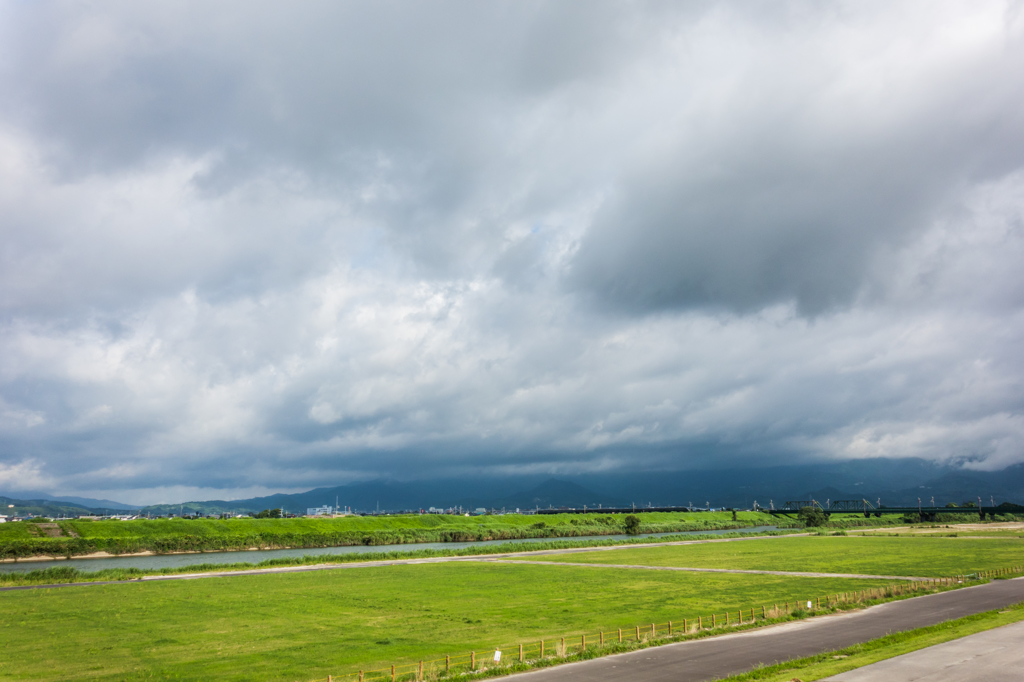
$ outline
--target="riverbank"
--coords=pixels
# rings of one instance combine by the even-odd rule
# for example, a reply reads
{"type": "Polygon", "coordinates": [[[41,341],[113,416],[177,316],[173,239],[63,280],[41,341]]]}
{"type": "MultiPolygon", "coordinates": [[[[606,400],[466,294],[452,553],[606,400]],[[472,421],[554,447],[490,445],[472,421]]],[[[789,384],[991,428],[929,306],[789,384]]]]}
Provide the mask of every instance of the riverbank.
{"type": "MultiPolygon", "coordinates": [[[[149,554],[179,554],[213,552],[343,547],[564,538],[619,535],[625,532],[624,515],[593,515],[563,514],[536,516],[512,515],[470,517],[437,515],[285,519],[175,519],[116,521],[56,521],[59,537],[43,537],[34,523],[0,524],[0,560],[53,560],[58,557],[145,556],[149,554]]],[[[641,513],[640,534],[726,530],[757,526],[799,525],[756,512],[641,513]]]]}

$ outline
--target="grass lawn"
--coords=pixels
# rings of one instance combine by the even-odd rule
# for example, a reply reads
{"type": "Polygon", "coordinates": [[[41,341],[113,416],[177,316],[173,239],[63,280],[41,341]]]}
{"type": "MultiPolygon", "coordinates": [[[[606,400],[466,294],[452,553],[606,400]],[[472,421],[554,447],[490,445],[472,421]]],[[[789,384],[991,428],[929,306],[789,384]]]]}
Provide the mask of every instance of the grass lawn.
{"type": "Polygon", "coordinates": [[[895,575],[937,577],[1024,564],[1024,542],[1018,539],[982,539],[917,536],[893,537],[783,537],[730,542],[641,548],[630,548],[537,557],[531,559],[563,562],[718,568],[895,575]]]}
{"type": "Polygon", "coordinates": [[[713,574],[668,573],[636,570],[501,564],[453,563],[97,586],[0,593],[0,680],[124,680],[128,679],[221,680],[306,680],[349,671],[503,646],[581,632],[674,620],[741,608],[882,586],[880,581],[713,574]]]}

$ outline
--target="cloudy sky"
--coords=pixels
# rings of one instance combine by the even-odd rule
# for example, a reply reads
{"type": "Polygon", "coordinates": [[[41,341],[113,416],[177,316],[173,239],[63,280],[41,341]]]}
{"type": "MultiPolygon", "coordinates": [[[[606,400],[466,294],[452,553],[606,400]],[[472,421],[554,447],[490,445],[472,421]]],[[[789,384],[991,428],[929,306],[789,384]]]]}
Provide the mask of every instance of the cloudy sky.
{"type": "Polygon", "coordinates": [[[39,490],[147,503],[282,492],[373,478],[660,469],[882,457],[915,457],[989,470],[1024,461],[1024,13],[1021,2],[366,2],[11,2],[0,7],[0,492],[39,490]]]}

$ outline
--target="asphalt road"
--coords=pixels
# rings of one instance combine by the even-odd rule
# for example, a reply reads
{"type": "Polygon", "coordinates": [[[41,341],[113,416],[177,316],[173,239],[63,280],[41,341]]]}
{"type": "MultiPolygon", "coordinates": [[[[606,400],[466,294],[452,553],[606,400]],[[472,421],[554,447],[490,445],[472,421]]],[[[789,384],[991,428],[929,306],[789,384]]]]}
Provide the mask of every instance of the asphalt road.
{"type": "Polygon", "coordinates": [[[909,630],[1007,606],[1024,601],[1024,579],[993,581],[987,584],[879,605],[860,611],[822,617],[706,639],[668,645],[520,674],[524,682],[596,682],[630,680],[645,682],[697,682],[713,680],[747,671],[759,665],[768,665],[842,648],[881,637],[894,632],[909,630]]]}
{"type": "Polygon", "coordinates": [[[880,680],[887,682],[1019,682],[1024,676],[1024,621],[1008,625],[909,653],[828,678],[822,682],[874,682],[880,680]]]}

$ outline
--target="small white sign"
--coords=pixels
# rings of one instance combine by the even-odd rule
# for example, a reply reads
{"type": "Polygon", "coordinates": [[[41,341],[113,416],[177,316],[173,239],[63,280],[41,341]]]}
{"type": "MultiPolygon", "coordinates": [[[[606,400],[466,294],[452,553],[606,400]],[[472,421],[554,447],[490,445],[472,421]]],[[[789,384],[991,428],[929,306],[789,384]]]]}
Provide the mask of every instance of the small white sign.
{"type": "Polygon", "coordinates": [[[810,609],[812,608],[812,603],[813,602],[809,601],[807,603],[807,608],[810,609]]]}
{"type": "Polygon", "coordinates": [[[497,662],[495,663],[500,662],[501,656],[501,651],[499,650],[495,650],[494,657],[494,661],[497,662]]]}

